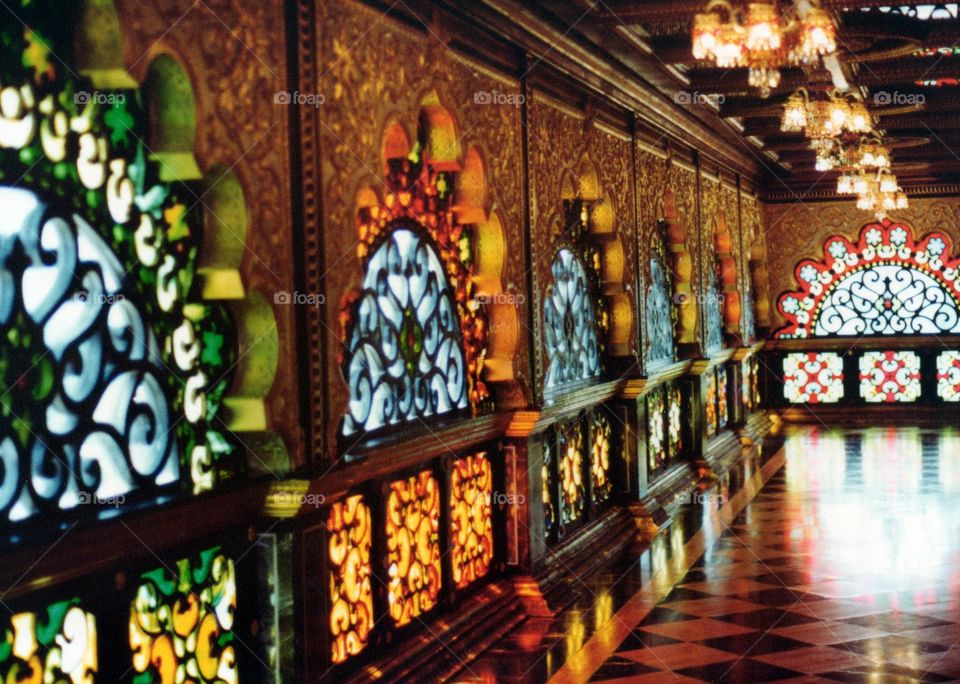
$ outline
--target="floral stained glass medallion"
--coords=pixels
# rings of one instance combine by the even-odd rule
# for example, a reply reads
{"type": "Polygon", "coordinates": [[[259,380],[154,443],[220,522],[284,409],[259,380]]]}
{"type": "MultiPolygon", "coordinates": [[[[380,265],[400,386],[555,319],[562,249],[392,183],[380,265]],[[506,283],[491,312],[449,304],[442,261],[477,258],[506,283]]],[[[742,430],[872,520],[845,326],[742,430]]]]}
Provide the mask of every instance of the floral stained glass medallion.
{"type": "Polygon", "coordinates": [[[369,635],[374,623],[371,572],[372,522],[370,509],[361,495],[355,495],[331,505],[327,523],[328,543],[330,602],[329,624],[331,643],[331,661],[336,665],[358,654],[368,645],[369,635]]]}
{"type": "Polygon", "coordinates": [[[544,386],[549,388],[578,380],[584,380],[600,374],[600,350],[598,342],[596,320],[588,276],[579,259],[568,249],[560,249],[551,267],[553,281],[548,291],[544,307],[545,336],[548,361],[544,386]]]}
{"type": "Polygon", "coordinates": [[[0,681],[12,684],[16,682],[69,682],[73,684],[83,684],[95,681],[99,670],[96,620],[92,614],[82,609],[78,599],[50,603],[44,612],[21,612],[10,615],[0,629],[0,681]]]}
{"type": "Polygon", "coordinates": [[[784,386],[784,397],[789,403],[803,404],[836,403],[844,397],[844,387],[843,360],[838,354],[832,353],[790,353],[783,358],[784,386]]]}
{"type": "Polygon", "coordinates": [[[649,472],[655,471],[664,465],[667,460],[667,448],[665,419],[665,389],[661,386],[652,390],[647,398],[647,442],[648,468],[649,472]]]}
{"type": "Polygon", "coordinates": [[[603,503],[609,499],[613,488],[611,477],[612,424],[604,409],[601,408],[594,412],[591,423],[591,436],[590,459],[592,500],[596,504],[603,503]]]}
{"type": "Polygon", "coordinates": [[[238,681],[236,640],[233,629],[238,597],[234,562],[216,546],[200,553],[197,558],[185,558],[178,561],[172,571],[165,566],[143,574],[130,609],[129,632],[134,684],[144,684],[192,681],[205,684],[230,684],[238,681]]]}
{"type": "Polygon", "coordinates": [[[560,508],[560,517],[562,524],[566,525],[578,521],[585,509],[586,501],[586,493],[584,483],[584,445],[583,426],[580,421],[574,421],[560,430],[559,462],[558,467],[561,493],[560,508]]]}
{"type": "Polygon", "coordinates": [[[0,88],[0,384],[9,389],[0,401],[0,515],[14,522],[48,511],[72,509],[82,502],[114,504],[141,495],[148,495],[184,480],[193,492],[211,489],[230,469],[225,457],[234,449],[216,416],[234,354],[228,317],[223,308],[202,302],[196,272],[200,239],[196,195],[184,184],[163,182],[142,141],[148,138],[146,108],[139,90],[96,91],[53,54],[69,54],[59,4],[33,1],[20,9],[30,28],[9,21],[0,31],[0,88]]]}
{"type": "Polygon", "coordinates": [[[430,610],[438,603],[441,586],[441,564],[439,530],[440,524],[440,484],[428,469],[414,476],[392,482],[387,500],[386,525],[388,576],[388,603],[389,613],[396,626],[401,627],[430,610]]]}
{"type": "Polygon", "coordinates": [[[465,587],[488,573],[493,560],[494,544],[492,514],[493,480],[491,464],[485,452],[456,460],[453,464],[450,483],[450,513],[451,561],[453,581],[457,588],[465,587]]]}
{"type": "Polygon", "coordinates": [[[920,375],[920,357],[911,351],[887,351],[883,352],[869,351],[863,353],[859,360],[860,378],[860,395],[865,401],[873,403],[915,402],[921,395],[920,375]]]}
{"type": "Polygon", "coordinates": [[[949,350],[940,353],[937,358],[937,393],[940,399],[949,402],[960,402],[960,351],[949,350]]]}

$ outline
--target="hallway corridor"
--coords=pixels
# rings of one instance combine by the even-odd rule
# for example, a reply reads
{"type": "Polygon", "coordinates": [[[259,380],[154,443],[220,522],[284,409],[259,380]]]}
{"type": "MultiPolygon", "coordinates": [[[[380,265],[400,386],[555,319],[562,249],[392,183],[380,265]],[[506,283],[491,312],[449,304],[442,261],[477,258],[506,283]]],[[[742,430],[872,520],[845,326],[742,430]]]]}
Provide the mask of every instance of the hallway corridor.
{"type": "MultiPolygon", "coordinates": [[[[959,681],[960,671],[960,435],[952,431],[931,431],[908,428],[842,432],[806,427],[788,434],[784,450],[766,463],[767,481],[712,544],[707,537],[704,554],[689,558],[692,564],[656,603],[638,593],[550,681],[683,682],[837,681],[864,682],[959,681]]],[[[680,552],[662,572],[668,576],[685,557],[680,552]]],[[[738,507],[736,496],[720,512],[738,507]]]]}

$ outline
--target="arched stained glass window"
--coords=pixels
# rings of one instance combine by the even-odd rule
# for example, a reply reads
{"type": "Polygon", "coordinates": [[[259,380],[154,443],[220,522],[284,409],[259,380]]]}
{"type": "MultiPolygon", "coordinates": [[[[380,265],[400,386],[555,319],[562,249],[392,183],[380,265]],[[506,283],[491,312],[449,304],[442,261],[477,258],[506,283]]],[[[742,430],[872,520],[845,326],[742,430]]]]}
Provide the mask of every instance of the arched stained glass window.
{"type": "Polygon", "coordinates": [[[931,233],[916,241],[909,226],[885,221],[864,226],[857,244],[836,235],[826,241],[822,261],[804,260],[798,264],[795,274],[801,289],[781,295],[778,306],[788,324],[776,332],[779,338],[837,336],[881,335],[885,336],[960,333],[960,282],[958,276],[960,261],[951,257],[951,242],[945,234],[931,233]]]}
{"type": "Polygon", "coordinates": [[[600,355],[596,327],[596,321],[588,278],[584,267],[570,249],[559,249],[551,267],[552,281],[547,293],[544,312],[545,335],[548,361],[545,386],[551,388],[573,381],[589,379],[600,374],[600,355]]]}
{"type": "Polygon", "coordinates": [[[350,391],[349,410],[344,419],[343,432],[348,435],[467,407],[466,364],[460,342],[460,329],[455,306],[440,262],[428,239],[411,226],[402,224],[389,233],[369,257],[359,298],[354,303],[354,325],[347,340],[348,357],[346,370],[350,391]]]}
{"type": "Polygon", "coordinates": [[[196,271],[200,241],[196,194],[184,184],[162,181],[156,164],[148,160],[146,108],[140,90],[96,90],[57,55],[69,56],[71,23],[48,2],[25,3],[18,13],[28,25],[8,21],[0,30],[0,265],[0,459],[0,520],[13,522],[90,503],[82,511],[110,510],[133,498],[173,492],[178,481],[194,492],[210,489],[229,468],[219,459],[232,450],[230,437],[215,416],[235,357],[226,311],[202,301],[196,271]]]}

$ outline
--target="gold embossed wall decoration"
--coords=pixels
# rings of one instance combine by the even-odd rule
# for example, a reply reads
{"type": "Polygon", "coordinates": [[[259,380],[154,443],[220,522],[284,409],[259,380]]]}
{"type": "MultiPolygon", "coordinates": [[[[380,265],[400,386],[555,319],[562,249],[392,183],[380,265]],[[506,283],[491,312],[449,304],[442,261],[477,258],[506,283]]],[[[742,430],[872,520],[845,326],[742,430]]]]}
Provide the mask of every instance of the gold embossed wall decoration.
{"type": "MultiPolygon", "coordinates": [[[[776,249],[768,250],[769,292],[773,298],[798,287],[793,274],[795,263],[806,257],[815,258],[822,253],[822,246],[828,237],[835,234],[856,242],[862,226],[875,222],[871,214],[858,210],[850,201],[776,204],[768,203],[763,205],[767,245],[777,245],[776,249]]],[[[912,198],[909,209],[897,211],[889,217],[892,222],[901,221],[913,226],[916,234],[922,235],[934,230],[945,232],[957,245],[960,240],[960,198],[912,198]]],[[[771,306],[771,327],[775,329],[787,324],[781,315],[771,306]]]]}
{"type": "MultiPolygon", "coordinates": [[[[522,405],[528,402],[529,370],[528,345],[509,342],[509,353],[497,346],[497,328],[502,324],[511,336],[514,322],[526,321],[529,298],[525,293],[524,198],[521,147],[521,110],[514,96],[507,105],[497,95],[519,95],[519,84],[448,49],[427,31],[418,32],[356,1],[317,2],[311,49],[316,59],[316,82],[304,86],[325,96],[315,124],[320,153],[309,170],[318,180],[315,222],[306,226],[308,287],[318,287],[322,275],[328,302],[337,302],[362,279],[361,266],[355,257],[357,199],[363,188],[380,189],[385,133],[393,123],[404,127],[408,140],[416,140],[416,122],[434,101],[453,117],[460,151],[459,163],[465,173],[470,167],[471,148],[482,162],[485,188],[484,207],[488,220],[499,224],[491,240],[484,240],[484,230],[477,230],[480,292],[513,294],[498,316],[490,314],[492,355],[501,361],[487,379],[499,378],[490,388],[499,407],[522,405]],[[490,248],[500,266],[486,270],[484,241],[490,248]],[[497,291],[482,289],[498,278],[497,291]]],[[[340,346],[335,306],[310,321],[311,345],[315,351],[327,346],[326,355],[314,355],[311,376],[314,394],[330,407],[325,420],[328,438],[336,434],[336,423],[343,414],[346,400],[337,359],[340,346]]],[[[332,457],[335,441],[329,438],[316,449],[332,457]]]]}

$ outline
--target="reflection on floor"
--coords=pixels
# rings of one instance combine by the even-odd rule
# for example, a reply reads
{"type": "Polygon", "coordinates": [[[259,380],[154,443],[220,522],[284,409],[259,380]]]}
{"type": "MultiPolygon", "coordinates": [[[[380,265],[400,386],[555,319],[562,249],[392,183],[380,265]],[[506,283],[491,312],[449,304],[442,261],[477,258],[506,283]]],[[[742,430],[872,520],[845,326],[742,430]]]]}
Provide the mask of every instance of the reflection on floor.
{"type": "MultiPolygon", "coordinates": [[[[566,648],[541,654],[541,667],[529,670],[524,681],[543,681],[557,671],[554,681],[682,682],[841,681],[862,682],[960,681],[960,435],[955,432],[902,428],[844,432],[805,427],[787,436],[784,468],[772,461],[769,480],[719,537],[705,534],[704,553],[681,568],[674,586],[668,586],[651,601],[619,600],[613,606],[608,596],[622,596],[613,573],[607,573],[608,586],[592,585],[594,618],[609,618],[606,632],[599,623],[578,637],[568,628],[562,632],[566,648]]],[[[517,667],[497,668],[493,661],[481,659],[477,678],[517,682],[517,667]]],[[[657,584],[629,569],[620,572],[635,586],[657,584]]],[[[554,621],[569,626],[573,612],[584,616],[588,609],[578,607],[554,621]]],[[[666,549],[689,546],[686,541],[673,541],[666,549]]]]}

